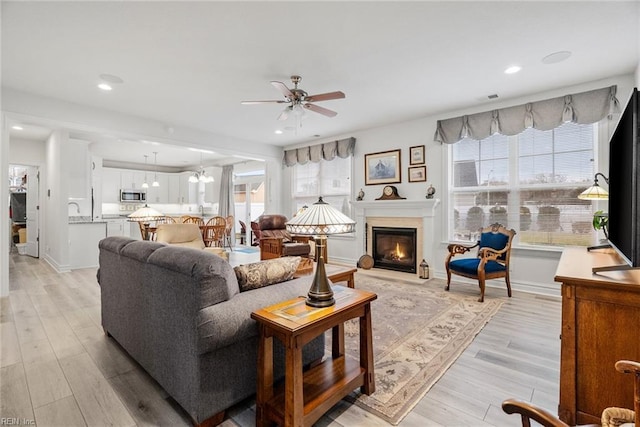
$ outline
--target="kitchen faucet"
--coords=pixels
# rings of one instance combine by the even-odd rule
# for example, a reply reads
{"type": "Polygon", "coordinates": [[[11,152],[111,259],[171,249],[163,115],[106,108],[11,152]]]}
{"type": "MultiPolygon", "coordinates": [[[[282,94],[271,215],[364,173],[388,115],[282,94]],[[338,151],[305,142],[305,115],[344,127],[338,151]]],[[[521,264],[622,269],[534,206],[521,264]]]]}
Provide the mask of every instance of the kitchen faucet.
{"type": "Polygon", "coordinates": [[[80,208],[78,203],[71,201],[73,202],[68,202],[68,205],[75,205],[76,207],[77,213],[80,214],[80,208]]]}

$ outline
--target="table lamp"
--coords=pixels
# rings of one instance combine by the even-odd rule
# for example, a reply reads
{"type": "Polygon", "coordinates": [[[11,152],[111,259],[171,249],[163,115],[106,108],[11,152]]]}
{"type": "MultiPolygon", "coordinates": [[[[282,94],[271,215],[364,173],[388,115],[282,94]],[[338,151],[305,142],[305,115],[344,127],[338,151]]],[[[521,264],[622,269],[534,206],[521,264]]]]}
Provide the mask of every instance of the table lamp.
{"type": "Polygon", "coordinates": [[[320,257],[318,256],[316,272],[306,300],[306,304],[313,307],[326,307],[335,304],[332,290],[327,277],[324,265],[324,259],[322,255],[322,249],[326,243],[326,235],[347,233],[355,231],[355,221],[345,215],[325,202],[324,202],[320,196],[319,200],[303,212],[296,216],[286,223],[286,228],[290,233],[304,235],[313,235],[319,250],[320,257]]]}
{"type": "Polygon", "coordinates": [[[609,196],[608,192],[598,185],[598,174],[604,179],[607,184],[609,184],[609,179],[599,172],[595,174],[593,186],[590,187],[583,191],[578,197],[579,199],[588,200],[608,200],[609,196]]]}
{"type": "Polygon", "coordinates": [[[148,240],[148,230],[150,225],[150,221],[154,221],[165,217],[163,214],[145,204],[142,208],[140,208],[128,216],[129,220],[130,221],[142,223],[143,228],[141,228],[143,240],[148,240]]]}

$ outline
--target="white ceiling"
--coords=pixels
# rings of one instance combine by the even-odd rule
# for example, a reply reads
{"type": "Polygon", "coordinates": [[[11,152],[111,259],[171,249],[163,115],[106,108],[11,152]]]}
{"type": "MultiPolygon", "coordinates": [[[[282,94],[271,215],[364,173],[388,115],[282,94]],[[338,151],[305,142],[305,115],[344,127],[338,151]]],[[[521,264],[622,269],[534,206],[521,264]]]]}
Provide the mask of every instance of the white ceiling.
{"type": "MultiPolygon", "coordinates": [[[[156,120],[172,127],[186,127],[260,143],[284,145],[341,135],[363,129],[487,103],[491,93],[507,99],[633,72],[639,64],[639,2],[586,1],[406,2],[271,2],[46,2],[2,1],[2,86],[17,90],[156,120]],[[293,120],[276,121],[283,105],[240,105],[241,100],[282,99],[268,81],[278,80],[290,87],[289,75],[301,74],[301,87],[310,94],[341,90],[347,98],[318,103],[339,113],[332,119],[308,111],[301,129],[277,135],[273,131],[293,126],[293,120]],[[125,81],[109,93],[96,89],[102,73],[120,76],[125,81]],[[550,66],[543,63],[542,58],[556,51],[571,51],[570,59],[550,66]],[[519,74],[507,75],[502,72],[513,63],[523,67],[519,74]]],[[[102,141],[105,157],[133,157],[153,151],[144,146],[132,154],[110,141],[102,141]]],[[[185,160],[175,153],[167,161],[166,166],[185,160]]]]}

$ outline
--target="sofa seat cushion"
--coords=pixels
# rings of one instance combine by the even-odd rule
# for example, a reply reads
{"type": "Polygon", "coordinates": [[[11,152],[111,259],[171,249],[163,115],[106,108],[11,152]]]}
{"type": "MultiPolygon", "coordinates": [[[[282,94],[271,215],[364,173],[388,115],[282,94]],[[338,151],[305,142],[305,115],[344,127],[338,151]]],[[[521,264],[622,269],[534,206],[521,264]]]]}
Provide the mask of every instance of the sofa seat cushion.
{"type": "Polygon", "coordinates": [[[269,286],[245,292],[241,292],[228,301],[199,310],[197,317],[198,345],[198,354],[202,354],[219,349],[246,339],[258,336],[257,322],[251,318],[251,313],[256,310],[307,294],[312,280],[312,276],[304,276],[269,286]]]}
{"type": "Polygon", "coordinates": [[[286,281],[292,279],[297,269],[301,259],[299,256],[293,257],[287,256],[249,264],[241,265],[234,268],[235,273],[238,280],[238,284],[241,292],[259,288],[286,281]]]}

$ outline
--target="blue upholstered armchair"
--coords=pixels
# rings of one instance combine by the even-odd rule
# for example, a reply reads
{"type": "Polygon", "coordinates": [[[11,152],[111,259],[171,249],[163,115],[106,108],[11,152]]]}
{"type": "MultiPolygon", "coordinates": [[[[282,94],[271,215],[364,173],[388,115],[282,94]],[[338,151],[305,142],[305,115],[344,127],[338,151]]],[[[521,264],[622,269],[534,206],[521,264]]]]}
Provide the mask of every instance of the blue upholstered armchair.
{"type": "Polygon", "coordinates": [[[451,273],[478,280],[481,294],[478,302],[484,302],[485,280],[504,277],[509,297],[511,297],[511,289],[509,277],[509,264],[511,245],[513,237],[516,233],[513,229],[506,229],[503,225],[496,223],[488,227],[480,230],[480,239],[476,245],[470,246],[458,244],[450,244],[448,248],[449,254],[446,259],[445,266],[447,274],[447,284],[445,290],[450,290],[451,273]],[[468,252],[478,246],[478,256],[470,258],[451,259],[456,256],[468,252]]]}

